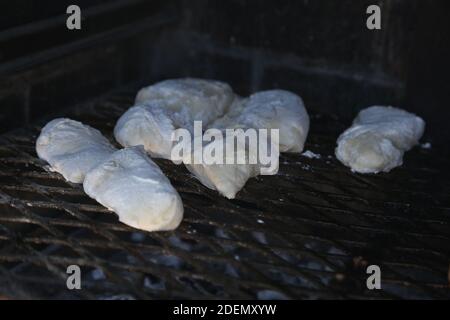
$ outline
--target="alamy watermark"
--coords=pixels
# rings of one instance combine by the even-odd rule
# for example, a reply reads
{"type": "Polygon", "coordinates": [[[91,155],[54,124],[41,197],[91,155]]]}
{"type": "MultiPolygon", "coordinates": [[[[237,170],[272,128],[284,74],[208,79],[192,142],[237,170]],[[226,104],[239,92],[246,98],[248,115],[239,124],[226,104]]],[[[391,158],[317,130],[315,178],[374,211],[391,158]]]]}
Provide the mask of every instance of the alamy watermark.
{"type": "Polygon", "coordinates": [[[189,130],[182,128],[177,129],[172,132],[171,139],[174,144],[171,151],[171,160],[175,162],[182,162],[186,164],[211,165],[245,164],[258,165],[260,170],[260,174],[274,174],[278,167],[279,151],[279,129],[256,129],[250,128],[222,129],[208,128],[203,134],[203,128],[202,121],[194,121],[193,132],[193,137],[189,130]]]}
{"type": "Polygon", "coordinates": [[[366,13],[370,15],[367,19],[366,24],[367,28],[370,30],[380,30],[381,28],[381,10],[380,6],[376,5],[371,5],[367,7],[366,13]]]}
{"type": "MultiPolygon", "coordinates": [[[[66,20],[66,25],[67,29],[72,30],[81,30],[81,8],[77,5],[69,5],[66,10],[66,13],[70,15],[68,17],[66,20]]],[[[366,10],[366,12],[369,16],[366,21],[366,25],[369,30],[381,30],[381,10],[380,6],[376,5],[369,5],[366,10]]]]}
{"type": "Polygon", "coordinates": [[[72,30],[80,30],[81,28],[81,10],[79,6],[77,5],[71,5],[67,7],[66,12],[68,14],[70,14],[66,20],[66,25],[67,29],[72,30]]]}
{"type": "Polygon", "coordinates": [[[67,268],[66,273],[70,276],[68,276],[66,281],[66,285],[69,290],[80,290],[81,288],[81,270],[79,266],[77,265],[69,265],[67,268]]]}
{"type": "Polygon", "coordinates": [[[366,285],[369,290],[373,290],[375,289],[380,290],[381,288],[381,270],[379,266],[377,265],[369,265],[366,270],[366,273],[371,275],[367,278],[366,283],[366,285]]]}

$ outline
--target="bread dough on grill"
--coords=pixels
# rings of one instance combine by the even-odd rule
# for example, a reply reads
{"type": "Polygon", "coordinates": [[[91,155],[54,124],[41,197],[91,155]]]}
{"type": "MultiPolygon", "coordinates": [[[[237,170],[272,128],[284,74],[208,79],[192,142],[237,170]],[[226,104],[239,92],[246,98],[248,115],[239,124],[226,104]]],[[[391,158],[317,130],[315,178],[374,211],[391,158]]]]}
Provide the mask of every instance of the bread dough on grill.
{"type": "Polygon", "coordinates": [[[124,113],[118,121],[115,127],[114,132],[115,138],[122,146],[127,147],[139,145],[143,145],[145,149],[152,157],[170,159],[173,142],[171,138],[175,129],[181,127],[188,127],[192,126],[193,121],[190,115],[186,111],[182,111],[175,113],[167,109],[165,101],[158,100],[149,102],[144,105],[134,106],[124,113]]]}
{"type": "MultiPolygon", "coordinates": [[[[293,93],[282,90],[270,90],[256,93],[245,99],[236,99],[230,108],[229,112],[221,118],[212,123],[209,127],[223,130],[241,128],[245,130],[250,128],[257,129],[279,129],[279,147],[275,152],[302,152],[309,129],[309,118],[301,98],[293,93]]],[[[234,198],[238,191],[242,189],[248,179],[260,174],[261,164],[194,164],[186,164],[187,168],[206,186],[212,189],[216,189],[219,193],[230,199],[234,198]]],[[[248,145],[237,145],[237,150],[247,150],[247,160],[251,152],[257,152],[257,150],[249,150],[248,145]]],[[[264,174],[276,174],[278,170],[278,155],[272,170],[264,174]]],[[[217,143],[216,140],[209,144],[217,143]]],[[[233,155],[225,155],[228,157],[233,155]]]]}
{"type": "MultiPolygon", "coordinates": [[[[231,139],[226,139],[224,133],[223,138],[214,140],[208,143],[204,143],[203,150],[206,148],[213,148],[218,149],[223,146],[223,153],[224,157],[223,164],[207,164],[203,163],[195,164],[193,161],[193,153],[197,152],[195,149],[183,159],[185,165],[190,172],[194,174],[201,183],[211,189],[216,190],[224,196],[230,199],[234,198],[239,190],[241,190],[249,179],[260,174],[260,170],[262,166],[258,163],[254,164],[248,162],[251,152],[257,158],[257,150],[250,149],[247,144],[243,143],[236,139],[234,142],[236,152],[230,155],[226,153],[227,144],[233,143],[231,139]],[[227,158],[235,158],[235,164],[226,164],[227,158]],[[237,158],[241,158],[239,163],[237,158]],[[185,161],[189,158],[189,162],[185,161]]],[[[276,174],[278,171],[278,158],[277,156],[271,172],[266,174],[276,174]]]]}
{"type": "Polygon", "coordinates": [[[202,121],[204,128],[210,123],[224,114],[232,102],[235,96],[230,86],[225,83],[217,81],[191,78],[182,78],[163,81],[140,90],[137,95],[134,107],[130,108],[118,121],[114,130],[114,134],[118,142],[125,147],[137,145],[143,145],[145,149],[151,156],[170,159],[171,151],[173,144],[171,140],[173,129],[184,128],[193,133],[193,127],[194,121],[202,121]]]}
{"type": "Polygon", "coordinates": [[[291,92],[283,90],[269,90],[256,93],[247,98],[237,100],[232,104],[229,110],[223,117],[218,119],[209,126],[211,128],[240,128],[271,129],[279,129],[279,152],[293,152],[298,153],[303,151],[304,146],[309,130],[309,118],[302,99],[297,95],[291,92]]]}
{"type": "Polygon", "coordinates": [[[419,117],[413,114],[397,108],[381,106],[373,106],[361,111],[354,121],[351,127],[341,134],[337,141],[336,156],[343,164],[351,168],[353,172],[368,173],[388,172],[392,169],[402,164],[404,152],[409,150],[418,143],[424,132],[425,126],[425,122],[419,117]]]}
{"type": "Polygon", "coordinates": [[[147,155],[142,145],[123,149],[115,152],[107,159],[87,173],[83,186],[86,193],[101,204],[117,213],[120,221],[132,227],[148,231],[156,231],[173,230],[179,225],[183,217],[183,206],[180,196],[160,169],[147,155]]]}
{"type": "Polygon", "coordinates": [[[97,130],[80,122],[65,118],[59,118],[51,121],[44,126],[36,143],[36,151],[39,157],[48,162],[53,170],[63,175],[66,180],[75,183],[82,183],[87,172],[112,154],[116,150],[104,136],[97,130]]]}
{"type": "Polygon", "coordinates": [[[206,125],[224,114],[228,107],[232,102],[234,98],[234,94],[230,86],[223,82],[212,80],[189,78],[183,78],[181,79],[174,79],[166,80],[144,88],[138,92],[135,102],[137,105],[154,100],[163,100],[167,101],[167,106],[171,111],[178,112],[182,109],[186,108],[195,120],[202,120],[206,125]]]}

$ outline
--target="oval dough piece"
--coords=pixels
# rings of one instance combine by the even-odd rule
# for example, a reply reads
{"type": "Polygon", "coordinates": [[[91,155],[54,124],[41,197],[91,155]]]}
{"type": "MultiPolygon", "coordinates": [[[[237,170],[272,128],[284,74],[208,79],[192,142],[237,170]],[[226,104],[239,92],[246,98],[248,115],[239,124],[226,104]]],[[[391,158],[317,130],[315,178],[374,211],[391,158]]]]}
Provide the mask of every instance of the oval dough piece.
{"type": "Polygon", "coordinates": [[[155,100],[163,100],[167,102],[167,108],[173,112],[179,112],[183,109],[187,109],[194,120],[199,120],[203,121],[205,126],[224,114],[234,98],[234,94],[230,86],[223,82],[213,80],[190,78],[184,78],[180,79],[174,79],[166,80],[144,88],[138,92],[135,102],[136,105],[155,100]]]}
{"type": "Polygon", "coordinates": [[[302,99],[297,95],[291,92],[283,90],[269,90],[256,93],[247,98],[237,100],[234,102],[225,116],[212,123],[209,127],[218,129],[233,128],[279,129],[279,152],[302,152],[309,130],[309,118],[302,99]]]}
{"type": "Polygon", "coordinates": [[[75,183],[82,183],[87,172],[112,154],[116,150],[104,136],[97,130],[80,122],[65,118],[59,118],[51,121],[43,128],[36,142],[36,151],[39,157],[48,162],[53,170],[63,175],[66,180],[75,183]]]}
{"type": "Polygon", "coordinates": [[[211,122],[224,114],[234,99],[234,94],[229,85],[218,81],[191,78],[166,80],[140,90],[137,95],[134,107],[128,110],[118,121],[114,130],[115,137],[120,144],[126,147],[138,145],[143,145],[146,151],[153,157],[170,159],[171,151],[173,144],[171,140],[173,129],[184,128],[193,133],[193,127],[194,121],[202,121],[204,128],[211,122]]]}
{"type": "Polygon", "coordinates": [[[160,169],[146,154],[143,146],[137,146],[116,151],[111,156],[88,173],[83,184],[84,189],[87,194],[104,206],[117,213],[120,221],[132,227],[148,231],[157,231],[172,230],[178,227],[183,217],[183,206],[180,196],[160,169]]]}
{"type": "MultiPolygon", "coordinates": [[[[165,101],[152,101],[145,105],[134,106],[124,113],[118,121],[115,127],[114,132],[115,137],[119,144],[125,147],[143,145],[145,149],[152,157],[170,159],[173,142],[171,138],[172,133],[178,126],[176,122],[174,113],[168,111],[165,107],[165,101]]],[[[186,114],[186,122],[191,118],[186,114]]]]}
{"type": "Polygon", "coordinates": [[[336,156],[343,164],[351,168],[353,172],[368,173],[388,172],[398,166],[402,165],[404,152],[409,150],[418,143],[424,132],[425,126],[425,122],[419,117],[413,114],[397,108],[381,106],[373,106],[361,111],[355,119],[351,127],[341,134],[337,141],[336,156]]]}

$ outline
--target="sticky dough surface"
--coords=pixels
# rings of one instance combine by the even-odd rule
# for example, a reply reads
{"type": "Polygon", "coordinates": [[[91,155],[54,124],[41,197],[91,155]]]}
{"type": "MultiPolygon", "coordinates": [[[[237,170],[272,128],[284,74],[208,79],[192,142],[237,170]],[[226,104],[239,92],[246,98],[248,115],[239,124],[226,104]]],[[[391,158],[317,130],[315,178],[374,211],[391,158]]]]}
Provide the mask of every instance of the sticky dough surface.
{"type": "MultiPolygon", "coordinates": [[[[279,129],[279,152],[302,152],[309,129],[309,118],[303,103],[300,97],[290,92],[282,90],[271,90],[257,93],[252,95],[248,98],[235,100],[227,114],[210,125],[210,128],[223,129],[241,128],[246,129],[250,128],[259,129],[279,129]]],[[[218,191],[227,198],[234,198],[238,191],[242,189],[249,178],[259,175],[261,166],[257,164],[214,164],[210,165],[204,164],[186,164],[187,168],[205,185],[218,191]]],[[[250,151],[246,145],[237,145],[237,150],[246,150],[248,155],[250,151]]],[[[278,156],[273,170],[268,174],[276,174],[278,170],[278,156]]],[[[209,144],[217,143],[214,141],[209,144]]]]}
{"type": "MultiPolygon", "coordinates": [[[[257,155],[257,151],[249,149],[247,144],[237,140],[234,141],[235,153],[230,154],[226,153],[227,144],[233,144],[232,139],[225,139],[225,135],[223,132],[223,138],[218,138],[211,142],[207,143],[205,142],[203,147],[204,153],[214,149],[219,150],[223,145],[223,164],[197,164],[193,163],[193,154],[195,150],[184,158],[189,159],[190,163],[184,160],[183,161],[190,172],[194,174],[201,183],[211,189],[216,190],[224,196],[230,199],[234,199],[238,191],[242,189],[248,180],[252,177],[259,175],[261,166],[259,163],[249,163],[249,158],[252,152],[256,160],[257,155]],[[234,158],[234,163],[226,164],[228,158],[234,158]]],[[[274,166],[270,174],[276,174],[278,170],[278,157],[276,157],[274,166]]]]}
{"type": "Polygon", "coordinates": [[[214,128],[236,128],[279,129],[280,133],[280,152],[302,152],[309,130],[309,118],[302,99],[297,95],[291,92],[283,90],[269,90],[256,93],[247,98],[241,99],[237,99],[232,105],[227,113],[222,117],[213,122],[209,127],[214,128]]]}
{"type": "Polygon", "coordinates": [[[82,183],[88,171],[113,153],[115,149],[105,137],[97,130],[80,122],[65,118],[58,118],[48,123],[42,130],[36,142],[36,151],[39,157],[48,162],[53,170],[63,175],[66,180],[76,183],[82,183]]]}
{"type": "Polygon", "coordinates": [[[142,146],[121,149],[117,151],[87,174],[83,185],[85,192],[104,206],[112,210],[118,214],[120,221],[130,226],[147,231],[173,230],[179,225],[183,217],[183,206],[180,196],[160,169],[146,154],[142,146]]]}
{"type": "Polygon", "coordinates": [[[140,90],[137,95],[134,107],[130,108],[119,120],[114,130],[115,137],[119,143],[125,147],[139,145],[143,145],[145,149],[151,156],[170,159],[172,145],[171,136],[174,129],[184,128],[193,133],[193,124],[195,120],[202,121],[205,129],[213,121],[224,114],[234,99],[235,95],[229,85],[218,81],[188,78],[163,81],[140,90]]]}
{"type": "Polygon", "coordinates": [[[413,114],[397,108],[381,106],[373,106],[361,111],[355,119],[351,127],[341,134],[337,141],[336,156],[343,164],[351,168],[353,171],[361,173],[370,173],[387,172],[396,167],[402,165],[404,152],[409,150],[418,143],[425,129],[425,122],[419,117],[413,114]]]}

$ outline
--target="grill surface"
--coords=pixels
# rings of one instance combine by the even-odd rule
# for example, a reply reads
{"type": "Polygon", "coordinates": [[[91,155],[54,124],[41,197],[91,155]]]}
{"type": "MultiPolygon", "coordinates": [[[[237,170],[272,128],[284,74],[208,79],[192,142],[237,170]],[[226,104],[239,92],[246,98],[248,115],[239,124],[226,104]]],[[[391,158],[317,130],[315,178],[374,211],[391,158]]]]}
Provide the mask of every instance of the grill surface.
{"type": "MultiPolygon", "coordinates": [[[[119,223],[116,216],[85,195],[81,186],[68,183],[58,174],[47,171],[45,163],[36,157],[34,145],[42,124],[18,130],[1,137],[0,148],[0,294],[10,298],[90,298],[113,299],[152,298],[450,298],[449,280],[450,246],[450,190],[445,169],[447,157],[435,146],[431,149],[416,148],[406,155],[404,165],[388,174],[364,175],[353,174],[333,157],[336,138],[348,125],[331,116],[312,113],[312,128],[305,148],[321,155],[321,159],[311,159],[298,155],[282,155],[279,174],[275,176],[260,176],[250,180],[235,200],[228,200],[203,186],[182,167],[166,161],[156,160],[181,195],[185,208],[185,217],[180,227],[172,232],[147,233],[138,231],[119,223]],[[379,264],[382,274],[382,290],[366,290],[366,267],[371,264],[379,264]],[[82,290],[67,290],[66,285],[66,267],[73,264],[80,265],[82,272],[82,290]]],[[[131,104],[135,90],[125,90],[76,108],[65,114],[99,129],[113,141],[112,130],[116,120],[131,104]]]]}

